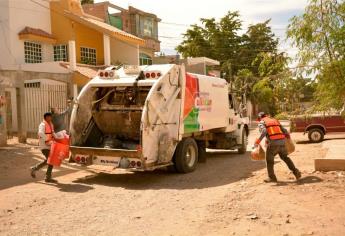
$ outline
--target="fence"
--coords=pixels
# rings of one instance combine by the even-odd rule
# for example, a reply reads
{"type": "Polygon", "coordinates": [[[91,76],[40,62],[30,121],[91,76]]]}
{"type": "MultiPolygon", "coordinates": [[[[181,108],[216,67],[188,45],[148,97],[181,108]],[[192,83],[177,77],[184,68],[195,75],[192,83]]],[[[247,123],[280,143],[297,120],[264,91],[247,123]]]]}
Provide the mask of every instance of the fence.
{"type": "Polygon", "coordinates": [[[35,80],[25,81],[24,85],[25,89],[25,116],[27,128],[27,133],[36,133],[39,125],[43,118],[43,113],[50,111],[52,107],[56,108],[60,111],[66,110],[67,106],[67,90],[68,88],[66,83],[45,79],[35,80]]]}

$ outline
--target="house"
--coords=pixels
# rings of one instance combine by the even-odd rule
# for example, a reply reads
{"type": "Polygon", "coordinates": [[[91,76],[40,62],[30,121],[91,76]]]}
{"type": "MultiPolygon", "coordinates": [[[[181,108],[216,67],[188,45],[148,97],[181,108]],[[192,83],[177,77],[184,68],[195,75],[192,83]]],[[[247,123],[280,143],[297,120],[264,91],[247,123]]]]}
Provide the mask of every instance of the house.
{"type": "Polygon", "coordinates": [[[107,1],[103,2],[92,4],[87,4],[83,5],[84,12],[86,13],[102,19],[106,23],[145,40],[145,44],[140,46],[140,65],[152,64],[152,60],[155,53],[160,51],[160,42],[158,39],[158,24],[161,20],[154,14],[145,12],[129,5],[128,10],[115,5],[107,1]]]}
{"type": "Polygon", "coordinates": [[[79,0],[53,0],[49,1],[41,0],[24,1],[18,0],[2,0],[0,7],[0,85],[5,89],[6,109],[6,116],[2,115],[7,124],[5,126],[10,132],[17,133],[21,141],[25,141],[27,134],[35,135],[37,127],[42,118],[42,114],[54,106],[61,110],[65,108],[69,98],[76,97],[78,92],[91,78],[97,74],[97,70],[112,64],[139,64],[139,47],[144,46],[146,42],[140,38],[106,23],[102,19],[86,14],[81,7],[79,0]]]}

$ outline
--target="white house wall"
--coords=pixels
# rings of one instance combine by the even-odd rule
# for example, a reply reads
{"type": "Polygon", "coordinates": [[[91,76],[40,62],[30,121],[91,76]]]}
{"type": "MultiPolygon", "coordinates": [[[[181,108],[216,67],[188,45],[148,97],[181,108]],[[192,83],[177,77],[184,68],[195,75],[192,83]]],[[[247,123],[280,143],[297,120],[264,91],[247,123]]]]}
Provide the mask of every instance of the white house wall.
{"type": "MultiPolygon", "coordinates": [[[[39,28],[51,34],[51,26],[49,5],[49,1],[35,0],[37,1],[21,0],[2,0],[0,8],[1,25],[0,30],[0,45],[3,45],[7,40],[7,45],[5,49],[10,49],[11,53],[7,52],[5,55],[0,57],[0,65],[22,64],[25,63],[24,54],[24,42],[18,38],[18,33],[26,27],[39,28]],[[6,35],[1,34],[1,29],[4,28],[8,31],[6,35]],[[40,5],[36,4],[35,2],[39,3],[40,5]]],[[[42,44],[43,54],[43,61],[52,61],[52,46],[42,44]]],[[[4,46],[0,46],[1,52],[2,54],[4,46]]]]}
{"type": "Polygon", "coordinates": [[[138,49],[136,45],[134,45],[118,40],[112,38],[110,43],[111,55],[111,64],[115,64],[119,62],[123,64],[138,65],[139,59],[138,49]]]}
{"type": "Polygon", "coordinates": [[[8,26],[9,22],[9,11],[10,13],[9,5],[9,1],[4,0],[6,1],[1,1],[0,8],[0,50],[1,54],[0,61],[0,68],[1,70],[1,65],[8,64],[13,64],[14,62],[14,58],[12,57],[10,52],[11,48],[11,42],[10,31],[8,26]]]}

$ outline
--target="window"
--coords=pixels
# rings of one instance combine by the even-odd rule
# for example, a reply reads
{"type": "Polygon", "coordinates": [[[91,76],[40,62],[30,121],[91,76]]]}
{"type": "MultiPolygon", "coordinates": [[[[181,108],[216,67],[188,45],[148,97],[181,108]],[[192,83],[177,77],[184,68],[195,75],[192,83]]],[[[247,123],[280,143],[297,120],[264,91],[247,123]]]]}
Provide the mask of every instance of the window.
{"type": "Polygon", "coordinates": [[[25,61],[25,63],[41,63],[42,61],[42,45],[37,43],[29,42],[24,42],[25,61]]]}
{"type": "Polygon", "coordinates": [[[143,35],[146,36],[153,37],[154,35],[154,27],[153,18],[149,18],[147,16],[144,20],[143,35]]]}
{"type": "Polygon", "coordinates": [[[54,61],[66,61],[64,62],[68,61],[67,45],[55,45],[54,48],[54,61]]]}
{"type": "Polygon", "coordinates": [[[140,61],[140,65],[152,65],[152,58],[149,56],[143,53],[140,53],[140,58],[139,56],[140,61]]]}
{"type": "Polygon", "coordinates": [[[96,49],[91,48],[81,47],[81,63],[85,64],[96,65],[96,49]]]}

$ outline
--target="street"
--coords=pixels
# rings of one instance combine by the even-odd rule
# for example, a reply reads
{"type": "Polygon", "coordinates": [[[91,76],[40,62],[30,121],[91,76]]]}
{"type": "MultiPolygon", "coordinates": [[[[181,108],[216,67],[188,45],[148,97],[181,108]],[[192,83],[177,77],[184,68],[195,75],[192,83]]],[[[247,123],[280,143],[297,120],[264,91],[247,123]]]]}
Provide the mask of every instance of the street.
{"type": "MultiPolygon", "coordinates": [[[[251,161],[249,154],[239,155],[233,152],[209,152],[207,164],[200,164],[195,172],[188,174],[177,174],[162,170],[132,173],[118,170],[111,173],[99,173],[79,167],[74,164],[66,164],[52,174],[60,182],[56,185],[43,183],[44,171],[40,172],[35,180],[29,176],[29,167],[43,158],[34,145],[21,145],[12,140],[9,146],[0,150],[0,235],[160,235],[345,235],[345,172],[313,172],[313,158],[325,156],[326,151],[321,144],[309,144],[304,141],[297,145],[297,150],[291,157],[303,174],[303,178],[297,183],[283,162],[277,158],[275,168],[279,184],[264,184],[263,180],[266,176],[265,163],[251,161]]],[[[299,134],[294,136],[295,140],[306,140],[299,134]]],[[[257,133],[253,132],[250,138],[251,143],[257,133]]]]}

